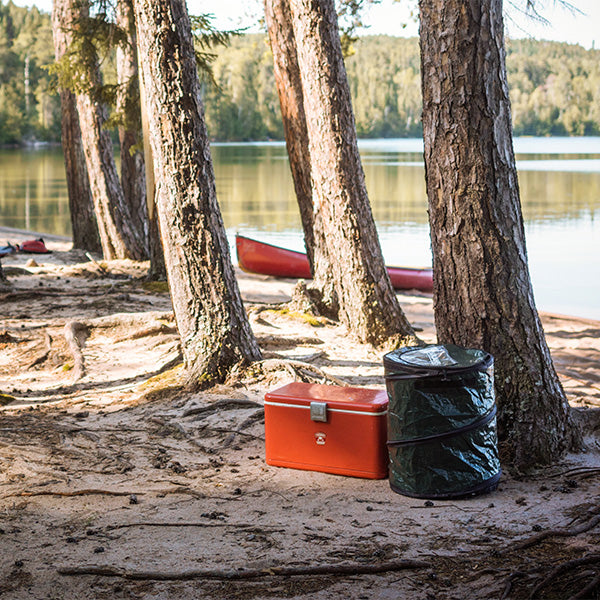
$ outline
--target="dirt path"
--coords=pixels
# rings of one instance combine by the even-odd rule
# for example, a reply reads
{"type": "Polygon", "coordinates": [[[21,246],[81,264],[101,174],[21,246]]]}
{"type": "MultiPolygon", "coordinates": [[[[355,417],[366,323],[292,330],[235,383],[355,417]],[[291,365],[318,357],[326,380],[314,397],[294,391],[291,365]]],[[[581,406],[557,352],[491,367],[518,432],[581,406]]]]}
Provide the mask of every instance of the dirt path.
{"type": "MultiPolygon", "coordinates": [[[[18,255],[2,261],[12,285],[0,288],[0,519],[0,598],[20,599],[367,598],[527,598],[538,585],[540,598],[598,597],[598,558],[599,487],[600,322],[548,315],[542,317],[560,376],[586,427],[587,452],[568,456],[559,464],[524,481],[505,472],[497,492],[467,500],[430,503],[393,494],[387,480],[373,481],[266,466],[264,459],[263,394],[300,376],[322,380],[319,372],[353,385],[383,389],[381,354],[351,341],[340,327],[309,323],[295,315],[256,309],[257,305],[288,300],[293,283],[237,273],[255,333],[272,368],[288,358],[315,366],[311,372],[274,367],[265,374],[195,395],[178,390],[178,339],[166,290],[142,282],[146,265],[122,261],[97,264],[68,248],[65,240],[47,240],[53,254],[33,257],[37,265],[25,266],[30,257],[18,255]],[[64,328],[89,334],[82,351],[84,372],[79,373],[64,328]],[[553,577],[552,569],[562,564],[564,568],[553,577]],[[584,591],[595,580],[596,591],[584,591]]],[[[435,341],[430,297],[401,295],[402,306],[424,340],[435,341]]]]}

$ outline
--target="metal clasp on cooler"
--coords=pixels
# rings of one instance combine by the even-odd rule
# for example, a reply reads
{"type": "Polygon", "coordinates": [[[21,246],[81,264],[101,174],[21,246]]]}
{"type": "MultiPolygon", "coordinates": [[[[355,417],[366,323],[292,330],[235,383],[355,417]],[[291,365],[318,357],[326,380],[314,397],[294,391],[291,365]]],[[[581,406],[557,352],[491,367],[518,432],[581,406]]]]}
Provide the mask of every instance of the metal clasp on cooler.
{"type": "Polygon", "coordinates": [[[327,403],[323,402],[310,402],[310,416],[312,421],[321,422],[327,422],[327,403]]]}

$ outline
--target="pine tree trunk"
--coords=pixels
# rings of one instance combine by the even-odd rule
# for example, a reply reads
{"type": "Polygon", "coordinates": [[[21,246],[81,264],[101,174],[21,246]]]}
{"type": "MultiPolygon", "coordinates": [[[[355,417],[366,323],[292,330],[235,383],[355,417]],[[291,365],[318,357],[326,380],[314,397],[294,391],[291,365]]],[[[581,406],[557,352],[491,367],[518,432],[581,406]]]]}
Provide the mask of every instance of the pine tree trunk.
{"type": "Polygon", "coordinates": [[[150,233],[149,237],[150,255],[150,268],[147,274],[147,279],[155,281],[167,279],[166,267],[155,200],[156,190],[154,172],[154,164],[149,137],[149,130],[145,89],[143,82],[142,71],[136,47],[136,55],[138,59],[138,75],[139,103],[142,131],[144,158],[146,194],[150,233]]]}
{"type": "MultiPolygon", "coordinates": [[[[82,141],[104,258],[109,259],[121,259],[130,258],[136,260],[144,260],[144,242],[132,226],[131,212],[125,200],[116,169],[110,137],[104,126],[108,116],[106,108],[96,96],[101,84],[101,77],[96,57],[87,55],[81,57],[87,69],[85,84],[87,92],[76,93],[82,141]]],[[[89,8],[89,0],[79,1],[69,0],[71,12],[77,10],[82,17],[87,15],[89,8]]]]}
{"type": "Polygon", "coordinates": [[[310,155],[308,145],[308,136],[300,73],[289,5],[289,0],[265,0],[265,15],[274,61],[274,75],[279,97],[289,161],[302,223],[307,254],[312,271],[314,249],[313,215],[310,155]]]}
{"type": "Polygon", "coordinates": [[[524,230],[512,140],[511,121],[505,64],[501,0],[485,0],[475,3],[464,0],[420,0],[424,136],[426,174],[433,253],[435,322],[440,342],[482,348],[495,356],[496,388],[499,410],[499,432],[515,464],[521,468],[554,461],[571,444],[572,432],[568,404],[554,368],[534,302],[527,261],[524,230]]]}
{"type": "Polygon", "coordinates": [[[399,306],[386,271],[369,202],[359,155],[349,89],[342,54],[335,9],[333,0],[290,0],[289,4],[303,93],[303,102],[311,163],[314,247],[313,270],[316,285],[324,293],[324,301],[337,310],[339,319],[359,340],[377,345],[398,337],[414,340],[413,330],[399,306]]]}
{"type": "Polygon", "coordinates": [[[144,242],[136,236],[131,224],[131,214],[126,204],[115,165],[110,137],[104,126],[107,119],[107,111],[98,101],[93,99],[90,93],[79,93],[77,97],[77,106],[79,114],[82,139],[98,224],[104,259],[124,259],[145,260],[144,242]]]}
{"type": "Polygon", "coordinates": [[[183,349],[185,367],[191,383],[222,381],[236,363],[260,359],[260,352],[247,320],[230,258],[229,247],[216,196],[214,176],[200,93],[189,18],[184,0],[133,0],[139,49],[157,186],[156,199],[171,295],[183,349]]]}
{"type": "Polygon", "coordinates": [[[156,281],[165,281],[167,277],[166,267],[160,232],[156,207],[153,207],[153,211],[149,218],[150,265],[147,275],[147,280],[156,281]]]}
{"type": "MultiPolygon", "coordinates": [[[[73,248],[99,253],[102,251],[90,187],[82,144],[75,96],[68,90],[62,88],[60,92],[61,106],[61,139],[64,158],[72,230],[73,248]]],[[[54,0],[52,20],[55,55],[57,62],[63,56],[69,45],[68,23],[72,21],[68,0],[54,0]]]]}
{"type": "Polygon", "coordinates": [[[118,46],[116,54],[117,80],[119,87],[116,109],[123,117],[124,122],[118,127],[120,146],[121,172],[121,184],[125,200],[131,210],[131,226],[138,232],[138,236],[144,241],[145,259],[150,257],[150,231],[146,195],[145,167],[143,154],[140,148],[140,131],[138,70],[136,44],[135,25],[131,0],[118,0],[116,7],[117,24],[127,35],[127,42],[118,46]]]}

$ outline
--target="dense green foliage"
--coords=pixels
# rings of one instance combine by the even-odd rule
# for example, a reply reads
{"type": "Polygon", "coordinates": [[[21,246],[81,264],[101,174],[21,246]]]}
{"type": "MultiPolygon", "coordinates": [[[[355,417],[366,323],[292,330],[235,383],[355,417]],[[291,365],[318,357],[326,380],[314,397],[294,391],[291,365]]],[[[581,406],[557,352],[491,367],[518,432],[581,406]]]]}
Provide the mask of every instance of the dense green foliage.
{"type": "MultiPolygon", "coordinates": [[[[525,40],[510,40],[507,44],[507,65],[515,135],[600,135],[600,51],[562,43],[525,40]]],[[[354,54],[345,60],[353,101],[358,137],[412,137],[421,135],[421,97],[419,45],[416,39],[397,38],[384,36],[369,36],[354,42],[354,54]]],[[[234,40],[229,48],[222,49],[213,65],[219,89],[206,92],[206,111],[209,130],[215,139],[232,140],[282,138],[282,131],[269,48],[264,36],[254,35],[234,40]]]]}
{"type": "Polygon", "coordinates": [[[0,144],[22,143],[31,140],[58,139],[60,135],[60,106],[58,97],[55,91],[51,89],[51,78],[43,67],[53,62],[54,54],[50,16],[41,12],[36,8],[24,8],[15,6],[11,1],[5,4],[0,0],[0,144]]]}
{"type": "MultiPolygon", "coordinates": [[[[600,51],[560,43],[513,40],[507,43],[507,64],[515,135],[600,135],[600,51]]],[[[53,62],[53,49],[49,15],[0,0],[0,144],[17,143],[35,139],[57,140],[61,134],[58,96],[51,86],[53,78],[44,67],[53,62]],[[26,63],[29,70],[29,87],[25,83],[26,63]]],[[[353,54],[346,59],[358,134],[362,137],[412,137],[421,135],[421,102],[418,40],[380,36],[367,36],[353,43],[353,54]]],[[[218,140],[245,140],[282,139],[283,131],[273,73],[272,59],[266,35],[249,35],[231,38],[229,47],[214,50],[217,58],[211,60],[216,86],[205,78],[205,99],[207,124],[211,136],[218,140]]]]}
{"type": "Polygon", "coordinates": [[[581,46],[547,42],[537,42],[530,40],[517,40],[509,42],[507,50],[507,66],[511,100],[514,131],[515,135],[600,135],[600,50],[584,50],[581,46]]]}

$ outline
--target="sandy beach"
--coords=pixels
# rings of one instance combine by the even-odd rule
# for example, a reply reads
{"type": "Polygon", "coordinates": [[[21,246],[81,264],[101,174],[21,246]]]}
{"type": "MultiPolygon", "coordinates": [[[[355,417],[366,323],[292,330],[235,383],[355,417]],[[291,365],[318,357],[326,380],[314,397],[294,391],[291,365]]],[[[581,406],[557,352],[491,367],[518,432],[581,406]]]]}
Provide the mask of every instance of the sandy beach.
{"type": "MultiPolygon", "coordinates": [[[[551,598],[597,598],[599,586],[598,528],[600,515],[600,322],[559,315],[541,314],[555,366],[584,433],[586,452],[566,455],[559,463],[523,479],[505,468],[497,492],[464,500],[427,502],[392,493],[387,480],[370,480],[267,466],[264,460],[264,394],[295,379],[384,389],[382,353],[352,340],[342,327],[278,310],[289,298],[295,282],[236,272],[243,299],[265,359],[259,366],[203,393],[191,393],[181,389],[179,340],[166,287],[143,281],[147,263],[91,260],[62,237],[44,236],[51,255],[17,254],[1,259],[9,284],[0,284],[0,581],[0,599],[193,599],[197,598],[408,599],[521,598],[551,598]],[[80,377],[64,332],[77,321],[90,332],[82,351],[84,374],[80,377]]],[[[423,341],[436,342],[431,295],[402,293],[398,300],[423,341]]],[[[0,240],[17,243],[33,235],[0,227],[0,240]]]]}

